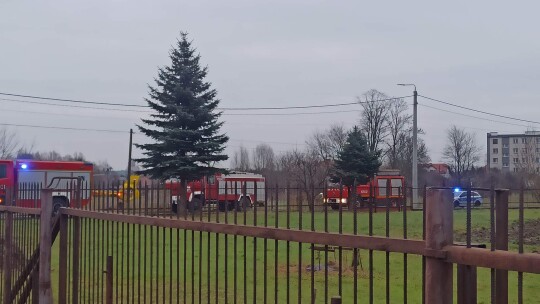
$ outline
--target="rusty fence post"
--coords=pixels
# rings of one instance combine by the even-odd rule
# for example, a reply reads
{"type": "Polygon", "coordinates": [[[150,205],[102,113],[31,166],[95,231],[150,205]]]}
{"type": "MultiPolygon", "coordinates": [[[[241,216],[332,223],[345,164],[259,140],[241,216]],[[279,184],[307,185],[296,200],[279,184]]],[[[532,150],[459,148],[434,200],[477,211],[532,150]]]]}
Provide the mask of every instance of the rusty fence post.
{"type": "Polygon", "coordinates": [[[59,294],[58,303],[62,304],[67,303],[67,275],[68,267],[67,263],[68,259],[68,217],[60,213],[60,233],[59,264],[59,294]]]}
{"type": "MultiPolygon", "coordinates": [[[[79,303],[79,293],[80,255],[80,248],[81,226],[81,218],[76,216],[77,217],[73,217],[73,232],[72,239],[73,237],[72,250],[72,292],[71,294],[72,298],[71,302],[75,304],[79,303]]],[[[80,186],[78,182],[75,195],[75,208],[81,209],[82,206],[81,201],[81,195],[80,186]]]]}
{"type": "Polygon", "coordinates": [[[107,256],[106,267],[106,272],[105,270],[106,276],[106,296],[105,303],[110,304],[114,303],[113,302],[113,257],[111,256],[107,256]]]}
{"type": "Polygon", "coordinates": [[[52,303],[51,269],[51,258],[52,236],[51,218],[52,218],[52,189],[41,189],[41,204],[40,227],[40,242],[39,265],[39,303],[52,303]]]}
{"type": "Polygon", "coordinates": [[[477,269],[475,266],[467,265],[457,265],[457,304],[470,304],[477,303],[477,269]]]}
{"type": "Polygon", "coordinates": [[[426,303],[453,304],[453,265],[444,261],[443,259],[435,257],[443,247],[453,244],[453,206],[451,198],[451,194],[449,190],[442,190],[428,189],[427,192],[425,231],[426,229],[426,252],[433,252],[426,257],[426,276],[425,299],[426,303]]]}
{"type": "MultiPolygon", "coordinates": [[[[496,190],[495,211],[495,217],[496,235],[495,246],[496,250],[508,250],[508,206],[509,190],[496,190]]],[[[495,270],[496,298],[497,304],[508,304],[508,270],[495,270]]]]}
{"type": "Polygon", "coordinates": [[[13,232],[13,214],[9,211],[5,211],[4,234],[4,242],[3,259],[2,264],[4,268],[3,271],[3,303],[8,304],[12,302],[11,295],[11,284],[12,270],[11,255],[13,232]]]}

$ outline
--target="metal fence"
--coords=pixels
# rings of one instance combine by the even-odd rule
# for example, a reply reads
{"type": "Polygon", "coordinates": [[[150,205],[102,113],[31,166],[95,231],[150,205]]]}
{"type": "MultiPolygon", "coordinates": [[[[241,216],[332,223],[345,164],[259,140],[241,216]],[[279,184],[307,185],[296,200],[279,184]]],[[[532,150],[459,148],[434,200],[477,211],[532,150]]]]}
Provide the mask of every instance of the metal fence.
{"type": "MultiPolygon", "coordinates": [[[[252,205],[232,204],[233,208],[221,208],[218,201],[197,208],[194,204],[175,214],[171,206],[176,200],[174,191],[158,183],[133,185],[127,190],[119,186],[77,187],[70,183],[64,189],[44,190],[37,185],[20,185],[11,202],[14,206],[0,206],[3,290],[1,296],[4,303],[23,302],[49,296],[48,291],[59,303],[248,303],[329,303],[332,297],[339,297],[348,303],[450,303],[454,297],[461,303],[489,302],[498,304],[511,302],[524,303],[537,300],[540,268],[540,245],[528,231],[536,226],[540,218],[540,211],[525,205],[526,190],[518,192],[517,210],[509,208],[510,190],[468,189],[464,206],[456,206],[453,189],[423,189],[423,211],[411,211],[410,189],[388,189],[386,193],[398,192],[401,198],[377,200],[373,195],[364,200],[355,193],[335,210],[327,204],[326,189],[281,188],[264,185],[264,198],[252,199],[252,205]],[[64,204],[54,217],[39,215],[53,213],[55,203],[64,204]],[[475,191],[483,197],[480,206],[475,206],[475,191]],[[57,197],[63,193],[71,199],[62,202],[57,197]],[[57,239],[53,246],[44,245],[57,239]],[[457,267],[457,280],[452,279],[457,267]]],[[[221,189],[226,193],[232,189],[221,189]]]]}

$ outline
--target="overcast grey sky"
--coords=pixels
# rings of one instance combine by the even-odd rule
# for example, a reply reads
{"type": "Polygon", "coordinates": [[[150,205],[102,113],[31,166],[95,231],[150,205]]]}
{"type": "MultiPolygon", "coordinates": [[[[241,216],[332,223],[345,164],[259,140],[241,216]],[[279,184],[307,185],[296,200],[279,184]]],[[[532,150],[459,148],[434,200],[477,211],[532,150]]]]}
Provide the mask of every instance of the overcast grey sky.
{"type": "MultiPolygon", "coordinates": [[[[540,122],[538,106],[540,72],[539,5],[537,1],[453,1],[442,4],[432,1],[192,1],[1,1],[0,6],[0,92],[141,105],[158,67],[169,63],[168,52],[181,30],[188,31],[209,70],[208,79],[218,91],[222,107],[296,106],[351,102],[365,91],[374,88],[393,96],[411,95],[413,89],[394,85],[401,82],[416,83],[419,94],[474,108],[540,122]]],[[[60,130],[22,127],[15,128],[23,142],[35,144],[37,150],[56,150],[62,153],[82,152],[92,161],[106,160],[115,168],[123,168],[127,165],[128,130],[138,122],[142,113],[48,106],[0,100],[0,121],[4,123],[116,130],[123,130],[127,133],[60,130]]],[[[226,112],[224,130],[231,138],[227,152],[231,153],[241,145],[252,148],[261,142],[268,142],[277,152],[304,146],[305,139],[314,131],[341,122],[350,128],[359,118],[359,105],[324,110],[345,112],[327,114],[282,116],[226,115],[240,112],[226,112]]],[[[487,118],[483,115],[453,108],[419,98],[419,126],[427,131],[425,137],[433,161],[439,161],[445,142],[445,130],[453,123],[477,134],[480,144],[485,147],[486,131],[523,132],[530,124],[520,122],[518,126],[482,120],[440,111],[426,106],[487,118]]],[[[322,109],[292,111],[288,113],[321,112],[322,109]]],[[[135,135],[136,143],[145,140],[139,135],[135,135]]],[[[495,120],[516,123],[502,118],[490,118],[495,120]]]]}

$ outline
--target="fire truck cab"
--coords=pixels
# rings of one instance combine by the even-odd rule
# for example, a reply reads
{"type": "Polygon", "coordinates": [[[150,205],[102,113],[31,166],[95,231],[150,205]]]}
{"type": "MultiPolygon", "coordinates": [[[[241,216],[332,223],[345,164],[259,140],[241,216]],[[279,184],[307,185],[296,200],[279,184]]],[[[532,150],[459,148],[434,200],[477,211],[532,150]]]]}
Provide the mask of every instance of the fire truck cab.
{"type": "MultiPolygon", "coordinates": [[[[93,164],[84,162],[45,161],[25,160],[0,160],[0,204],[6,204],[8,197],[12,197],[10,204],[15,203],[15,205],[23,207],[38,208],[41,206],[40,189],[49,186],[54,189],[53,194],[53,212],[57,212],[60,207],[65,207],[69,206],[75,198],[78,180],[87,185],[91,184],[93,169],[93,164]]],[[[81,192],[81,205],[87,204],[90,199],[90,191],[86,187],[81,192]]]]}

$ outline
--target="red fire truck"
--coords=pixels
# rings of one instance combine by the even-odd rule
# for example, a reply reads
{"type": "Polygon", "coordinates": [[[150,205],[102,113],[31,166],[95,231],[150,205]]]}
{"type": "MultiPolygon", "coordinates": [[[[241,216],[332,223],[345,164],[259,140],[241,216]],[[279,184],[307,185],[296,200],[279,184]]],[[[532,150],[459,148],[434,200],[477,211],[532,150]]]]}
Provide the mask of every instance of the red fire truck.
{"type": "MultiPolygon", "coordinates": [[[[197,210],[205,204],[216,204],[220,211],[231,210],[243,210],[256,204],[263,204],[265,196],[265,178],[259,174],[240,172],[232,172],[228,174],[217,174],[205,177],[204,179],[189,182],[187,188],[188,210],[197,210]]],[[[178,181],[168,181],[165,188],[170,189],[172,197],[172,204],[171,208],[173,212],[177,212],[178,203],[180,200],[179,196],[180,184],[178,181]]]]}
{"type": "MultiPolygon", "coordinates": [[[[368,202],[370,199],[370,191],[372,191],[371,197],[376,205],[385,205],[389,198],[392,205],[395,205],[399,200],[404,198],[404,177],[400,175],[398,171],[382,171],[376,175],[366,184],[357,185],[356,191],[357,195],[357,204],[363,202],[368,202]],[[390,187],[389,192],[388,191],[388,186],[390,187]]],[[[326,195],[324,203],[329,204],[333,210],[339,209],[339,205],[348,206],[348,202],[349,192],[347,186],[340,187],[335,184],[327,189],[326,195]]]]}
{"type": "Polygon", "coordinates": [[[90,199],[89,185],[91,184],[93,171],[93,164],[85,162],[48,161],[20,160],[14,161],[10,160],[0,160],[0,204],[6,204],[8,190],[17,206],[26,207],[40,207],[41,203],[39,189],[50,185],[54,190],[53,195],[53,213],[63,206],[69,206],[75,198],[75,190],[77,187],[77,180],[80,180],[89,187],[81,187],[84,189],[81,193],[81,204],[86,205],[90,199]],[[76,179],[65,179],[67,178],[78,178],[76,179]]]}

